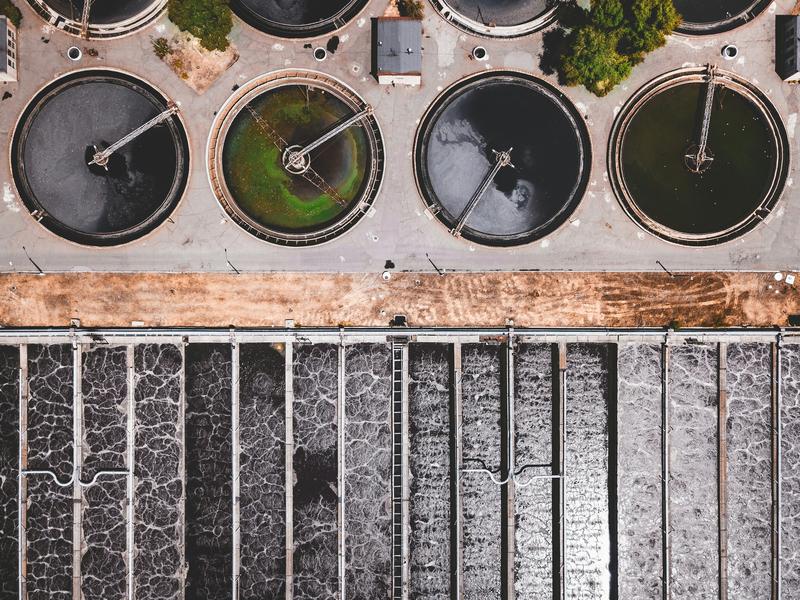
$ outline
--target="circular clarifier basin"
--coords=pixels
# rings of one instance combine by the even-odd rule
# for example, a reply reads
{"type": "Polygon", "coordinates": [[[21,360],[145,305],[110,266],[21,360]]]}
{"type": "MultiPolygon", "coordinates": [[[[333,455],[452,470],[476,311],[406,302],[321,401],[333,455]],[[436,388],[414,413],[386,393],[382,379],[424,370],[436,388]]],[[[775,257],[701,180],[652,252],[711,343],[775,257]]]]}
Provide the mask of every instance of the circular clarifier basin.
{"type": "Polygon", "coordinates": [[[231,7],[238,16],[252,26],[270,35],[288,38],[312,38],[332,32],[342,27],[356,16],[366,5],[369,0],[231,0],[231,7]]]}
{"type": "Polygon", "coordinates": [[[22,202],[35,218],[50,231],[68,240],[91,246],[111,246],[129,242],[149,233],[169,217],[183,195],[189,170],[189,150],[186,135],[175,108],[161,93],[143,80],[121,72],[102,70],[83,70],[71,73],[50,83],[35,96],[22,113],[14,133],[11,150],[12,173],[22,202]],[[123,145],[108,152],[103,152],[159,115],[162,120],[123,145]],[[100,152],[100,161],[90,164],[100,152]]]}
{"type": "Polygon", "coordinates": [[[779,199],[788,174],[789,152],[788,139],[779,115],[764,94],[753,85],[732,73],[714,69],[693,68],[670,72],[648,83],[633,96],[619,114],[612,128],[609,157],[609,169],[613,188],[624,209],[645,230],[671,242],[695,246],[711,245],[729,241],[751,230],[767,217],[779,199]]]}
{"type": "Polygon", "coordinates": [[[378,193],[383,173],[383,148],[380,130],[369,106],[354,92],[339,81],[315,72],[294,70],[268,74],[240,88],[221,110],[211,134],[209,149],[209,175],[215,194],[225,210],[239,225],[258,238],[281,245],[306,246],[328,241],[350,229],[369,211],[378,193]]]}
{"type": "MultiPolygon", "coordinates": [[[[167,5],[166,0],[91,0],[88,22],[88,36],[95,38],[110,38],[128,34],[145,26],[157,18],[167,5]]],[[[28,0],[34,9],[48,21],[63,30],[74,35],[81,35],[84,0],[28,0]]]]}
{"type": "Polygon", "coordinates": [[[718,33],[731,30],[748,22],[760,14],[770,4],[772,0],[673,0],[675,7],[683,19],[677,30],[682,33],[693,35],[705,35],[718,33]]]}
{"type": "Polygon", "coordinates": [[[547,83],[529,75],[510,71],[492,71],[462,80],[441,94],[429,109],[418,130],[415,145],[415,172],[417,184],[430,213],[434,214],[454,236],[490,246],[512,246],[531,242],[550,234],[568,219],[582,198],[590,174],[591,154],[588,133],[583,120],[566,97],[547,83]]]}
{"type": "Polygon", "coordinates": [[[433,0],[433,4],[443,17],[459,28],[470,33],[489,37],[508,38],[521,36],[540,30],[555,21],[557,4],[556,0],[433,0]]]}

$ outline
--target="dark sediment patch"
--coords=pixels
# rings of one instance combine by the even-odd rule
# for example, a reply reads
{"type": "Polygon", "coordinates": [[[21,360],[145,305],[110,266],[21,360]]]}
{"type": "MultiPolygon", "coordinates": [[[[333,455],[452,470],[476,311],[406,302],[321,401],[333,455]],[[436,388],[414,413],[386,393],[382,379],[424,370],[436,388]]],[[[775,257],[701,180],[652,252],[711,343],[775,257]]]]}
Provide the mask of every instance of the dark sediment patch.
{"type": "Polygon", "coordinates": [[[338,565],[338,451],[337,428],[338,376],[338,348],[334,345],[321,344],[317,345],[295,345],[293,371],[294,390],[293,419],[295,449],[293,463],[295,479],[293,493],[294,529],[294,596],[313,600],[322,600],[337,597],[339,580],[338,565]]]}
{"type": "Polygon", "coordinates": [[[0,424],[0,600],[16,600],[18,596],[18,575],[16,566],[18,557],[18,523],[19,515],[17,506],[19,465],[19,350],[16,346],[0,346],[0,424]]]}
{"type": "Polygon", "coordinates": [[[238,16],[251,25],[268,34],[289,38],[308,38],[322,35],[343,27],[349,20],[356,16],[366,4],[368,0],[232,0],[231,6],[238,16]]]}
{"type": "Polygon", "coordinates": [[[186,600],[212,599],[221,600],[232,597],[232,548],[233,544],[232,523],[232,399],[231,346],[220,344],[192,344],[186,348],[186,405],[185,428],[186,476],[186,556],[188,569],[186,580],[186,600]]]}

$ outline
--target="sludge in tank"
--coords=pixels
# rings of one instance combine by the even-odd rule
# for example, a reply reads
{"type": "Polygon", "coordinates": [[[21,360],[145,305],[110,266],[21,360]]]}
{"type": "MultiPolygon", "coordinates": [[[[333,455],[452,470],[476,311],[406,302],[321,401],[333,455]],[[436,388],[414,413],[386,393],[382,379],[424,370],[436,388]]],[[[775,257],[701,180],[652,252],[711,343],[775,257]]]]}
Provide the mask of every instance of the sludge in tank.
{"type": "Polygon", "coordinates": [[[182,198],[188,177],[189,157],[188,141],[176,106],[145,81],[123,72],[91,69],[73,72],[45,86],[26,107],[15,129],[11,150],[12,174],[22,202],[35,219],[58,236],[88,246],[113,246],[133,241],[152,231],[168,218],[182,198]]]}

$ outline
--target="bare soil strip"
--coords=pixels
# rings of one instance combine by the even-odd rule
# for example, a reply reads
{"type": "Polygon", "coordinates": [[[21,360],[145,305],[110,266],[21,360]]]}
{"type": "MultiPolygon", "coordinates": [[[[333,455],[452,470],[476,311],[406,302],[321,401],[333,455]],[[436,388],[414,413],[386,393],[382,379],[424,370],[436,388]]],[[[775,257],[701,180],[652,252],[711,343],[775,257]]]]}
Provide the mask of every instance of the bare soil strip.
{"type": "Polygon", "coordinates": [[[386,326],[395,314],[405,314],[411,326],[504,326],[509,318],[518,327],[574,327],[709,326],[787,326],[790,314],[800,313],[800,293],[795,287],[774,280],[771,273],[684,273],[671,277],[665,273],[507,273],[437,274],[396,273],[386,282],[377,274],[112,274],[0,274],[0,325],[6,327],[39,326],[68,326],[71,319],[79,319],[83,327],[126,327],[137,321],[148,327],[194,326],[282,327],[289,318],[298,326],[386,326]]]}

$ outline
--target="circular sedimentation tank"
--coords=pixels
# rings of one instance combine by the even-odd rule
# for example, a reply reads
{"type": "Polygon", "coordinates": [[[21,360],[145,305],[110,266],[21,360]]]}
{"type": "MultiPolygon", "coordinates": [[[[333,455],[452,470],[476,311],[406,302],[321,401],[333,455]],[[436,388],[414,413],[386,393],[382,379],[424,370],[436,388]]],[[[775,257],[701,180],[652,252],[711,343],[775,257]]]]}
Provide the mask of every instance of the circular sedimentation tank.
{"type": "MultiPolygon", "coordinates": [[[[88,23],[88,34],[90,38],[112,38],[128,34],[143,28],[159,17],[166,7],[167,0],[91,0],[88,23]]],[[[81,35],[84,0],[28,0],[32,7],[44,18],[56,27],[74,35],[81,35]]]]}
{"type": "Polygon", "coordinates": [[[37,93],[21,114],[13,136],[10,157],[13,177],[21,200],[33,216],[50,231],[68,240],[90,246],[112,246],[129,242],[149,233],[169,217],[183,196],[189,171],[189,147],[184,128],[174,106],[155,88],[137,77],[117,71],[92,69],[72,72],[50,83],[37,93]],[[98,154],[160,115],[163,120],[112,152],[99,164],[90,164],[98,154]]]}
{"type": "Polygon", "coordinates": [[[769,6],[772,0],[674,0],[675,7],[684,19],[677,29],[678,32],[691,35],[708,35],[728,31],[745,24],[753,19],[769,6]]]}
{"type": "Polygon", "coordinates": [[[510,38],[526,35],[544,28],[555,21],[558,2],[554,0],[432,0],[433,5],[444,18],[461,29],[470,33],[487,37],[510,38]]]}
{"type": "Polygon", "coordinates": [[[359,14],[369,0],[231,0],[231,7],[238,16],[252,26],[270,35],[287,38],[313,38],[338,30],[359,14]]]}
{"type": "Polygon", "coordinates": [[[612,186],[625,211],[645,230],[666,240],[683,245],[702,246],[727,242],[751,230],[767,217],[778,201],[786,181],[789,164],[789,146],[786,132],[779,115],[769,100],[757,87],[732,73],[709,67],[682,69],[667,73],[653,80],[637,91],[620,112],[611,130],[608,160],[612,186]]]}
{"type": "Polygon", "coordinates": [[[222,108],[212,129],[208,151],[209,179],[219,202],[236,223],[258,238],[281,245],[306,246],[326,242],[348,231],[371,209],[382,182],[384,163],[382,134],[370,106],[351,89],[332,77],[314,71],[292,70],[271,73],[252,81],[238,90],[222,108]]]}
{"type": "Polygon", "coordinates": [[[591,153],[588,132],[583,119],[566,97],[551,85],[530,75],[513,71],[489,71],[459,81],[441,94],[427,111],[417,132],[414,163],[418,188],[428,208],[454,235],[478,243],[493,246],[512,246],[531,242],[550,234],[567,220],[581,200],[590,175],[591,153]]]}

